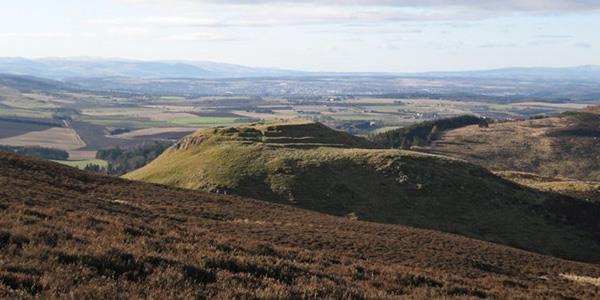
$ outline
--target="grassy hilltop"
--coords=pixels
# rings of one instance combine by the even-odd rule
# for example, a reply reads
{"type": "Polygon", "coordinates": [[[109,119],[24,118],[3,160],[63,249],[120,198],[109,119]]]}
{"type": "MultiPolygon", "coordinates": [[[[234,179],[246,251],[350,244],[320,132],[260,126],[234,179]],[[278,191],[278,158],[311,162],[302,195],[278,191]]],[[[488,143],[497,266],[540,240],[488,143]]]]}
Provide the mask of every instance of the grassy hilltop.
{"type": "Polygon", "coordinates": [[[562,257],[590,261],[600,261],[600,222],[597,218],[600,208],[597,204],[530,189],[501,178],[481,167],[456,159],[407,151],[374,149],[373,145],[366,140],[332,130],[318,123],[303,121],[294,121],[287,123],[263,123],[234,127],[201,130],[183,139],[146,167],[128,174],[126,178],[187,188],[223,193],[237,194],[273,202],[283,203],[330,214],[383,223],[401,224],[455,233],[562,257]]]}

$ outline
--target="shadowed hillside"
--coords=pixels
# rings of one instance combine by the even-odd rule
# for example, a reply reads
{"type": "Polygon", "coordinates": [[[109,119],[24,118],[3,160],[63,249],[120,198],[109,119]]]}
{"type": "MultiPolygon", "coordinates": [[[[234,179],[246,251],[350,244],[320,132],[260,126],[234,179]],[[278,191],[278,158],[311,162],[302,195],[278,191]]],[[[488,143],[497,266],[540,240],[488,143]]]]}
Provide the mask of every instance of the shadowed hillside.
{"type": "Polygon", "coordinates": [[[271,123],[201,130],[181,140],[149,165],[126,176],[127,178],[219,193],[237,194],[273,202],[283,203],[340,216],[384,223],[401,224],[455,233],[562,257],[590,261],[600,261],[600,221],[597,217],[600,213],[600,205],[559,195],[535,191],[496,176],[483,168],[459,160],[407,151],[367,149],[372,145],[365,140],[332,130],[318,123],[296,121],[289,123],[271,123]]]}
{"type": "Polygon", "coordinates": [[[286,206],[230,196],[222,196],[95,175],[57,164],[0,152],[0,298],[219,298],[310,298],[395,299],[403,297],[420,298],[569,298],[593,299],[600,296],[595,284],[600,276],[599,265],[571,262],[463,237],[395,225],[376,224],[329,216],[286,206]]]}

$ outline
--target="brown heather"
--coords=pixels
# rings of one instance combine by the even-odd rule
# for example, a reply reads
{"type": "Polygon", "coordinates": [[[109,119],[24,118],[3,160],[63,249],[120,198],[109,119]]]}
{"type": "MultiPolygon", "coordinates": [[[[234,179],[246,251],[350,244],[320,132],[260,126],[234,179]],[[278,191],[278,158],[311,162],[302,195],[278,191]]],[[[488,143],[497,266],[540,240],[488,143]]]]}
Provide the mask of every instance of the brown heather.
{"type": "Polygon", "coordinates": [[[564,274],[586,278],[600,278],[600,265],[573,262],[535,254],[509,247],[448,234],[396,225],[377,224],[330,216],[286,206],[237,197],[216,195],[95,175],[56,164],[0,152],[0,298],[59,298],[63,299],[114,298],[259,299],[304,298],[324,299],[469,298],[597,299],[600,295],[600,287],[568,279],[564,274]]]}

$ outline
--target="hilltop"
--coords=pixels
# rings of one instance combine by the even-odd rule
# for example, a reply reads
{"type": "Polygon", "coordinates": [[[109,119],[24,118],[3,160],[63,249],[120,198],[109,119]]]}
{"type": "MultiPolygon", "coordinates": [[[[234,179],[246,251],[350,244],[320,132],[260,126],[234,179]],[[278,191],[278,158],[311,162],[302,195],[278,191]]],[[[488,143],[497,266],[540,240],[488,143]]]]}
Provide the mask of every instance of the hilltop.
{"type": "Polygon", "coordinates": [[[396,299],[401,297],[420,298],[598,298],[599,265],[572,262],[458,236],[396,225],[377,224],[330,216],[286,206],[233,196],[217,195],[101,176],[49,162],[0,152],[0,297],[5,298],[147,298],[313,298],[396,299]]]}
{"type": "Polygon", "coordinates": [[[126,178],[218,193],[236,194],[272,202],[287,204],[338,216],[381,223],[400,224],[455,233],[562,257],[588,261],[600,261],[599,226],[600,205],[555,194],[530,189],[501,178],[481,167],[456,159],[407,151],[374,149],[374,145],[363,139],[330,129],[318,123],[303,121],[285,123],[260,123],[235,127],[204,129],[184,138],[148,165],[127,175],[126,178]]]}
{"type": "Polygon", "coordinates": [[[528,120],[494,123],[485,128],[474,125],[448,131],[441,135],[440,139],[433,142],[431,146],[415,148],[419,151],[456,157],[478,164],[495,171],[515,171],[535,173],[545,177],[564,177],[587,181],[600,181],[600,117],[600,107],[591,107],[585,110],[565,113],[559,117],[537,118],[528,120]]]}

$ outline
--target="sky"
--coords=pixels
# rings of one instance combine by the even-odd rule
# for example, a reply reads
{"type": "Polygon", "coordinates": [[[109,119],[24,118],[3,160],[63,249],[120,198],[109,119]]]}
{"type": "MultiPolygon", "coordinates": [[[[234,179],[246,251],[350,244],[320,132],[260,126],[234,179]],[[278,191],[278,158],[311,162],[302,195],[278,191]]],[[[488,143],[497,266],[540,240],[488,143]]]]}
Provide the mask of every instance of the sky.
{"type": "Polygon", "coordinates": [[[95,57],[146,60],[189,60],[222,62],[251,66],[316,71],[359,72],[408,72],[468,70],[510,67],[600,65],[600,1],[594,0],[457,0],[453,1],[435,0],[261,0],[253,1],[231,0],[37,0],[0,0],[0,56],[33,58],[52,57],[95,57]]]}

